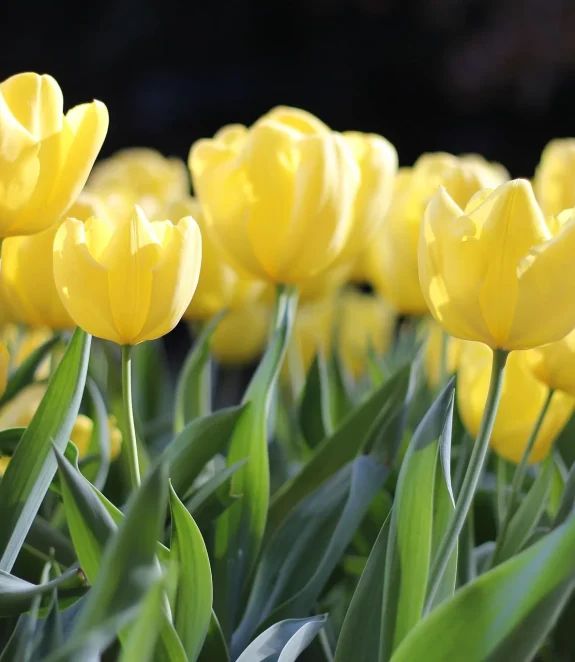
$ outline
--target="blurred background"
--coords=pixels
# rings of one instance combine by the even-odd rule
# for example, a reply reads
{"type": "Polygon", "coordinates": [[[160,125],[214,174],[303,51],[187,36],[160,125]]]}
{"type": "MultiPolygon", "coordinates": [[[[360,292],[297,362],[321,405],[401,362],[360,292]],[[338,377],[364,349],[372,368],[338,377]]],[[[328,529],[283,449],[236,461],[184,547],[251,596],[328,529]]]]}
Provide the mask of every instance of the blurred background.
{"type": "Polygon", "coordinates": [[[575,135],[575,2],[571,0],[287,0],[234,2],[155,0],[111,0],[94,3],[51,2],[2,2],[2,57],[0,61],[0,80],[18,71],[33,70],[52,73],[63,87],[67,107],[97,97],[110,108],[111,124],[103,156],[130,145],[146,145],[185,158],[193,140],[211,135],[223,124],[233,122],[250,123],[277,103],[304,107],[338,130],[355,129],[380,133],[396,144],[401,165],[410,165],[422,151],[481,152],[485,157],[502,162],[514,176],[531,176],[544,144],[551,138],[575,135]]]}

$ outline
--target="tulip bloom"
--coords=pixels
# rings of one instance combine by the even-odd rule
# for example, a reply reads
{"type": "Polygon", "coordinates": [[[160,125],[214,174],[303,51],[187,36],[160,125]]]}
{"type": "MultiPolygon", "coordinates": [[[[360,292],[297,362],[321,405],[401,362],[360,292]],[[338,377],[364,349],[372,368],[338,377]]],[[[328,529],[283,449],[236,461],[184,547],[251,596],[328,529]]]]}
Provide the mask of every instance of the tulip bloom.
{"type": "MultiPolygon", "coordinates": [[[[53,249],[54,239],[59,227],[58,223],[43,232],[33,235],[8,238],[2,243],[2,258],[1,283],[13,317],[18,321],[34,327],[48,327],[52,329],[73,329],[75,324],[62,303],[54,282],[53,249]]],[[[89,217],[102,214],[104,210],[98,200],[83,193],[70,210],[70,215],[85,222],[89,217]]]]}
{"type": "Polygon", "coordinates": [[[153,220],[162,220],[168,205],[189,195],[189,177],[185,163],[177,158],[167,158],[155,150],[146,148],[131,148],[118,151],[112,156],[97,163],[94,167],[87,186],[88,190],[103,198],[114,212],[121,216],[137,204],[143,209],[147,217],[153,220]]]}
{"type": "Polygon", "coordinates": [[[466,156],[458,157],[443,153],[421,155],[412,168],[401,168],[395,180],[391,203],[385,219],[363,257],[364,267],[363,271],[379,292],[400,312],[407,314],[419,314],[427,312],[427,304],[421,289],[418,276],[418,244],[421,224],[426,205],[440,185],[444,187],[458,204],[465,205],[478,190],[496,185],[507,179],[507,173],[500,165],[490,163],[477,156],[466,156]]]}
{"type": "Polygon", "coordinates": [[[563,210],[575,207],[575,139],[558,139],[550,141],[542,152],[540,162],[537,168],[534,180],[534,191],[541,208],[546,215],[557,215],[563,210]]]}
{"type": "Polygon", "coordinates": [[[260,302],[255,303],[228,312],[219,323],[214,332],[210,346],[211,352],[216,361],[222,365],[245,365],[254,361],[262,355],[267,344],[271,321],[270,311],[268,307],[260,302]]]}
{"type": "Polygon", "coordinates": [[[195,219],[202,233],[202,266],[197,287],[189,307],[183,317],[188,320],[205,320],[209,319],[224,309],[236,310],[254,302],[264,289],[264,283],[250,278],[240,276],[225,260],[221,250],[211,240],[205,219],[199,204],[194,198],[187,197],[171,205],[168,210],[168,216],[176,218],[190,216],[195,219]]]}
{"type": "Polygon", "coordinates": [[[426,211],[419,244],[419,269],[421,286],[431,313],[448,333],[459,338],[482,342],[495,349],[511,350],[532,348],[561,339],[575,327],[575,298],[572,294],[571,280],[573,256],[575,252],[575,222],[568,213],[547,224],[536,201],[530,184],[524,180],[513,180],[492,191],[484,191],[475,196],[463,211],[442,188],[436,193],[426,211]]]}
{"type": "Polygon", "coordinates": [[[64,115],[62,91],[53,77],[31,73],[23,73],[9,78],[0,84],[0,237],[38,233],[48,228],[63,216],[82,190],[107,133],[108,125],[108,113],[105,105],[98,101],[77,106],[64,115]]]}
{"type": "Polygon", "coordinates": [[[299,284],[330,266],[344,249],[352,228],[352,214],[360,179],[359,168],[345,139],[308,113],[296,109],[276,108],[256,122],[250,129],[237,125],[224,127],[211,140],[200,140],[191,147],[189,162],[195,190],[215,240],[225,251],[234,265],[254,278],[276,283],[299,284]]]}
{"type": "Polygon", "coordinates": [[[527,354],[528,362],[536,378],[551,389],[562,391],[575,397],[575,330],[560,340],[531,350],[527,354]]]}
{"type": "Polygon", "coordinates": [[[54,273],[57,290],[68,313],[77,325],[89,333],[122,345],[133,345],[165,335],[174,328],[188,306],[197,285],[201,260],[201,237],[199,228],[192,217],[184,217],[175,225],[168,221],[149,222],[141,209],[137,205],[130,216],[114,223],[105,218],[91,218],[85,222],[69,217],[58,230],[54,243],[54,273]]]}
{"type": "MultiPolygon", "coordinates": [[[[504,374],[502,394],[490,441],[491,446],[499,455],[514,463],[519,462],[548,395],[549,389],[536,379],[529,368],[527,352],[512,352],[509,356],[504,374]]],[[[485,405],[491,373],[491,351],[482,343],[465,343],[461,353],[458,372],[457,402],[462,421],[471,435],[477,434],[485,405]]],[[[529,463],[537,463],[547,456],[555,439],[571,416],[575,403],[575,399],[562,393],[555,393],[547,410],[529,458],[529,463]]]]}

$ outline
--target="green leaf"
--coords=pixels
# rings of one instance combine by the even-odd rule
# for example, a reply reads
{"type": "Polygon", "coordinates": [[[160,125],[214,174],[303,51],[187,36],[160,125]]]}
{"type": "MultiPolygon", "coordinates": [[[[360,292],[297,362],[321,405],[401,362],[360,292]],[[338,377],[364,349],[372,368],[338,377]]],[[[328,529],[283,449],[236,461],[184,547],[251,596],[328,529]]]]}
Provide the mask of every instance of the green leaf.
{"type": "Polygon", "coordinates": [[[549,516],[553,519],[557,515],[562,498],[568,474],[568,472],[561,457],[558,452],[554,452],[554,469],[553,474],[546,511],[549,516]]]}
{"type": "Polygon", "coordinates": [[[221,311],[204,326],[199,336],[188,354],[178,379],[175,398],[174,423],[174,433],[179,434],[185,426],[193,420],[209,414],[211,410],[211,373],[210,350],[211,341],[214,333],[221,320],[225,315],[227,311],[221,311]]]}
{"type": "Polygon", "coordinates": [[[51,443],[61,450],[66,447],[80,406],[87,372],[91,337],[78,328],[74,333],[62,359],[50,381],[46,393],[18,445],[0,483],[0,550],[2,554],[0,561],[0,569],[10,571],[16,559],[21,546],[48,489],[56,470],[56,463],[51,451],[51,443]]]}
{"type": "Polygon", "coordinates": [[[198,658],[198,662],[230,662],[230,658],[225,639],[216,615],[212,608],[209,627],[203,647],[198,658]]]}
{"type": "Polygon", "coordinates": [[[191,498],[186,502],[186,506],[189,511],[199,523],[201,529],[203,524],[207,525],[212,521],[216,519],[228,508],[232,506],[242,495],[233,494],[232,489],[232,484],[233,476],[238,469],[245,464],[247,460],[243,460],[218,472],[198,488],[191,498]]]}
{"type": "Polygon", "coordinates": [[[53,589],[59,587],[61,597],[82,595],[87,588],[83,573],[76,568],[65,572],[54,580],[37,585],[33,584],[0,570],[0,617],[20,614],[28,610],[33,599],[37,596],[42,596],[52,593],[53,589]]]}
{"type": "Polygon", "coordinates": [[[273,535],[264,549],[256,571],[244,616],[232,639],[232,651],[234,658],[243,650],[260,624],[265,621],[276,606],[291,597],[304,586],[316,570],[326,549],[348,495],[351,476],[351,466],[347,465],[298,505],[286,520],[273,535]],[[302,579],[303,567],[308,571],[302,579]]]}
{"type": "Polygon", "coordinates": [[[554,462],[553,457],[549,456],[542,465],[539,474],[526,496],[521,502],[519,507],[510,522],[503,540],[497,542],[492,565],[496,565],[508,559],[521,549],[538,523],[546,507],[554,471],[554,462]]]}
{"type": "Polygon", "coordinates": [[[406,397],[409,380],[409,367],[407,366],[399,371],[348,415],[332,436],[328,437],[321,442],[308,462],[295,477],[278,490],[272,501],[268,518],[268,528],[266,534],[268,538],[296,505],[360,453],[365,448],[374,432],[379,430],[387,421],[392,421],[403,406],[406,397]]]}
{"type": "Polygon", "coordinates": [[[374,656],[380,647],[380,629],[382,617],[383,595],[383,584],[382,579],[384,575],[391,520],[391,516],[388,516],[378,536],[354,593],[343,623],[338,642],[334,662],[373,662],[374,656]]]}
{"type": "Polygon", "coordinates": [[[316,616],[311,618],[286,620],[273,625],[257,637],[239,657],[236,662],[295,662],[300,654],[311,642],[326,622],[326,616],[316,616]]]}
{"type": "Polygon", "coordinates": [[[326,415],[331,422],[333,426],[339,426],[346,418],[354,408],[354,403],[350,394],[350,379],[345,370],[343,363],[339,355],[336,351],[332,353],[327,362],[328,379],[329,387],[328,393],[329,397],[328,402],[329,408],[326,415]]]}
{"type": "Polygon", "coordinates": [[[35,374],[39,366],[51,350],[62,338],[58,335],[54,335],[43,344],[32,352],[18,367],[12,375],[0,400],[0,408],[17,395],[23,389],[33,382],[35,374]]]}
{"type": "MultiPolygon", "coordinates": [[[[401,466],[392,513],[385,569],[379,660],[389,660],[392,652],[422,617],[426,597],[429,572],[434,544],[434,518],[435,484],[440,442],[441,436],[446,439],[441,443],[450,443],[453,408],[453,383],[450,383],[442,392],[422,420],[413,437],[401,466]]],[[[453,590],[454,578],[451,573],[446,573],[448,586],[453,590]]],[[[448,587],[442,587],[441,594],[449,591],[448,587]]],[[[444,516],[441,525],[445,525],[444,516]]]]}
{"type": "Polygon", "coordinates": [[[161,455],[160,461],[168,463],[171,482],[177,494],[186,494],[192,487],[194,482],[210,459],[225,450],[237,424],[247,413],[248,404],[243,406],[224,409],[199,419],[195,419],[184,428],[169,445],[161,455]]]}
{"type": "Polygon", "coordinates": [[[177,562],[179,576],[175,610],[175,626],[190,662],[195,662],[202,648],[210,624],[213,598],[211,570],[208,554],[201,533],[193,519],[172,488],[170,492],[170,500],[173,526],[172,531],[171,556],[177,562]]]}
{"type": "Polygon", "coordinates": [[[94,380],[88,377],[86,384],[87,391],[91,401],[91,417],[94,422],[94,426],[91,444],[89,450],[90,453],[97,453],[98,457],[98,462],[89,465],[83,472],[86,477],[100,490],[104,488],[107,478],[110,465],[110,436],[108,420],[108,414],[103,397],[94,380]]]}
{"type": "MultiPolygon", "coordinates": [[[[136,616],[140,602],[160,575],[155,555],[156,543],[162,532],[165,518],[168,496],[168,479],[166,465],[159,465],[146,476],[140,488],[130,499],[126,515],[116,534],[110,538],[106,546],[93,588],[89,594],[68,641],[61,654],[74,650],[102,650],[109,644],[110,638],[136,616]],[[116,627],[110,628],[112,621],[116,621],[116,627]]],[[[71,478],[76,472],[63,456],[56,451],[60,473],[70,500],[79,482],[71,478]]]]}
{"type": "Polygon", "coordinates": [[[267,423],[273,390],[282,364],[294,318],[297,305],[297,293],[291,288],[279,290],[275,329],[269,346],[244,395],[244,402],[250,402],[250,407],[236,425],[230,444],[227,457],[228,467],[248,457],[247,463],[235,473],[232,482],[233,494],[243,494],[242,499],[220,516],[216,523],[214,564],[215,592],[215,608],[224,632],[228,634],[235,623],[237,607],[247,576],[251,573],[262,543],[268,512],[270,481],[268,455],[267,423]]]}
{"type": "Polygon", "coordinates": [[[433,611],[411,631],[393,655],[392,662],[410,662],[421,659],[427,662],[441,662],[454,659],[470,662],[482,662],[489,659],[515,630],[528,618],[532,611],[568,580],[572,579],[575,572],[575,516],[573,513],[565,523],[529,548],[474,580],[433,611]]]}
{"type": "Polygon", "coordinates": [[[36,647],[38,651],[41,651],[43,656],[47,656],[52,653],[58,650],[64,640],[64,635],[61,614],[58,605],[58,591],[53,589],[47,617],[41,622],[38,634],[38,642],[36,647]]]}
{"type": "Polygon", "coordinates": [[[554,527],[556,527],[563,523],[568,517],[573,509],[573,506],[575,502],[575,465],[573,465],[569,472],[566,480],[564,489],[554,522],[554,527]]]}
{"type": "Polygon", "coordinates": [[[314,448],[327,436],[332,433],[332,424],[329,407],[329,381],[326,364],[321,354],[316,354],[308,372],[299,407],[298,415],[300,427],[305,440],[310,448],[314,448]]]}
{"type": "Polygon", "coordinates": [[[134,395],[134,407],[137,419],[144,425],[157,421],[172,405],[173,399],[172,392],[163,340],[159,339],[138,344],[133,347],[132,356],[134,395]]]}

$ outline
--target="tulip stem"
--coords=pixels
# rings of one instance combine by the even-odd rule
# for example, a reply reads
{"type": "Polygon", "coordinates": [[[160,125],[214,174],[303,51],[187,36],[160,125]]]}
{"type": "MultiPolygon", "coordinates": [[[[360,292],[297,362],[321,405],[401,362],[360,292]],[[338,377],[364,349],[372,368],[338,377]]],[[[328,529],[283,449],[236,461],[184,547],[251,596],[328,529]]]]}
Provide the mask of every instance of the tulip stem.
{"type": "Polygon", "coordinates": [[[122,383],[123,401],[125,420],[125,427],[127,434],[127,442],[125,445],[127,453],[132,487],[136,490],[140,485],[141,480],[138,453],[137,439],[136,435],[133,411],[131,366],[132,358],[132,346],[128,345],[123,345],[121,349],[122,361],[122,383]]]}
{"type": "Polygon", "coordinates": [[[554,394],[554,390],[550,389],[545,400],[534,425],[520,460],[516,467],[510,489],[505,511],[498,534],[495,549],[491,557],[492,560],[490,565],[497,561],[498,556],[506,537],[509,526],[515,511],[514,505],[521,490],[529,457],[531,454],[540,430],[554,394]]]}
{"type": "Polygon", "coordinates": [[[509,353],[502,350],[493,350],[492,368],[489,389],[481,423],[468,465],[449,526],[442,540],[431,567],[427,598],[424,612],[428,613],[432,607],[450,558],[455,548],[469,511],[483,470],[489,447],[489,442],[496,415],[501,394],[505,364],[509,353]]]}

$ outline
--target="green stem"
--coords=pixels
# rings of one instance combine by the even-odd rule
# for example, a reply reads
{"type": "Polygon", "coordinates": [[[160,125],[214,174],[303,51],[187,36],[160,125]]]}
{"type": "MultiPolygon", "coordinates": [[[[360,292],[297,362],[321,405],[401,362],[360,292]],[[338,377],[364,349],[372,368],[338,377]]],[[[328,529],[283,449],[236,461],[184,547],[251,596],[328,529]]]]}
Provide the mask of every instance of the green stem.
{"type": "Polygon", "coordinates": [[[450,558],[456,546],[474,497],[476,489],[482,473],[489,446],[489,442],[496,415],[501,394],[505,364],[509,353],[503,350],[494,350],[493,355],[491,378],[486,402],[480,427],[450,524],[442,540],[432,564],[425,613],[429,611],[432,605],[450,558]]]}
{"type": "Polygon", "coordinates": [[[137,440],[134,421],[132,395],[131,362],[132,345],[123,345],[121,349],[122,361],[122,384],[123,402],[125,421],[125,428],[128,437],[125,444],[129,466],[131,483],[133,488],[137,489],[140,485],[141,480],[140,475],[137,440]]]}
{"type": "Polygon", "coordinates": [[[515,511],[514,505],[521,491],[528,461],[554,394],[554,390],[550,389],[537,418],[525,447],[521,458],[515,470],[510,489],[504,516],[501,523],[496,543],[495,549],[491,557],[492,561],[495,561],[505,540],[509,526],[515,511]]]}

